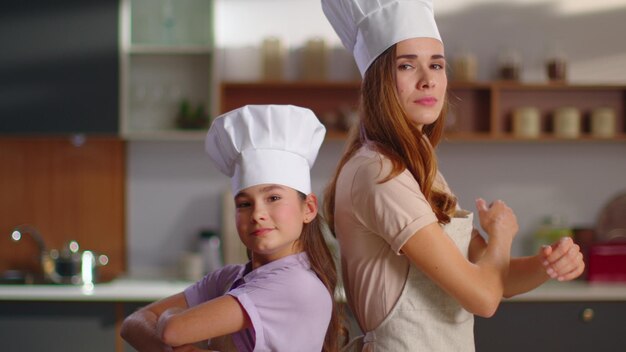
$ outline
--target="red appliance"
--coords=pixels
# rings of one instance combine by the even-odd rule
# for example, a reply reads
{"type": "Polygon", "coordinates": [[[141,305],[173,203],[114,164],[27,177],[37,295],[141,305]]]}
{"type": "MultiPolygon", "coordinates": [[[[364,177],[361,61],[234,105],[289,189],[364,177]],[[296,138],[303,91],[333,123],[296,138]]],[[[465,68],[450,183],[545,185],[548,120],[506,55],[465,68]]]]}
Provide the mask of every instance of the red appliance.
{"type": "Polygon", "coordinates": [[[588,259],[588,269],[587,280],[595,282],[626,282],[626,242],[609,242],[592,244],[589,248],[588,259]]]}

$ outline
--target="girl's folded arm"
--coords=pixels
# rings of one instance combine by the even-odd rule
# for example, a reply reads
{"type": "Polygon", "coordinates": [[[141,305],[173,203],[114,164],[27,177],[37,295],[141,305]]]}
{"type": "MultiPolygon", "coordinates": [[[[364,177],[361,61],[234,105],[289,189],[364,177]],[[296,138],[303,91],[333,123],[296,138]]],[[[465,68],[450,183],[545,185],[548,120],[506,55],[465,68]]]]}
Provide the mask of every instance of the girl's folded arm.
{"type": "Polygon", "coordinates": [[[251,324],[246,312],[236,299],[229,295],[225,295],[188,309],[182,309],[177,307],[167,310],[160,315],[157,324],[157,333],[160,339],[166,344],[172,346],[179,346],[205,340],[239,331],[252,325],[251,324]]]}
{"type": "Polygon", "coordinates": [[[178,293],[143,307],[128,316],[122,323],[120,335],[125,340],[138,351],[160,351],[167,347],[157,333],[157,321],[164,311],[174,308],[187,309],[188,305],[183,293],[178,293]]]}

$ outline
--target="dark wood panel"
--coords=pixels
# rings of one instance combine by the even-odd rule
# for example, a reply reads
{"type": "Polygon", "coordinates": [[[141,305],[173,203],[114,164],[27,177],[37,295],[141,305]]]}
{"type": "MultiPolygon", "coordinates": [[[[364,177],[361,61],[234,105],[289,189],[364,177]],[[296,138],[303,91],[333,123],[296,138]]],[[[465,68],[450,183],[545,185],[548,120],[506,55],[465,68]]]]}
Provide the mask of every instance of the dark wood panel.
{"type": "Polygon", "coordinates": [[[248,104],[293,104],[311,109],[319,116],[333,112],[345,106],[356,109],[358,104],[360,83],[356,82],[339,83],[327,82],[273,82],[268,83],[223,83],[221,89],[221,95],[222,99],[220,109],[222,113],[235,109],[248,104]]]}
{"type": "Polygon", "coordinates": [[[39,272],[37,246],[29,237],[14,243],[10,238],[10,233],[16,225],[26,223],[34,225],[41,233],[48,248],[61,248],[70,240],[77,240],[82,249],[88,249],[108,256],[110,260],[108,265],[100,269],[101,278],[107,280],[125,271],[126,261],[124,214],[125,152],[124,142],[114,137],[89,137],[85,139],[65,137],[45,137],[19,138],[0,138],[0,237],[0,273],[8,269],[27,269],[39,272]]]}

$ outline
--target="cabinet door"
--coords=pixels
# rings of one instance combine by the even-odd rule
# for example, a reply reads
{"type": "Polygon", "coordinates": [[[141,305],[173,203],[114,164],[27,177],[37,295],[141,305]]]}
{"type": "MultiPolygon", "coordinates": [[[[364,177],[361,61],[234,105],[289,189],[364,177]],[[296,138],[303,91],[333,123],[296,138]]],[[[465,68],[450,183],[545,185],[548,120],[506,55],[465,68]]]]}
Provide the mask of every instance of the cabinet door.
{"type": "Polygon", "coordinates": [[[626,351],[626,302],[504,302],[492,318],[486,319],[477,317],[475,321],[475,332],[476,350],[481,352],[498,351],[516,352],[543,351],[626,351]]]}
{"type": "Polygon", "coordinates": [[[121,18],[122,40],[121,70],[122,74],[122,107],[120,131],[125,139],[172,139],[203,138],[202,132],[206,131],[212,106],[213,76],[212,70],[213,60],[213,2],[204,0],[187,0],[165,1],[143,0],[122,0],[122,14],[121,18]]]}
{"type": "Polygon", "coordinates": [[[75,351],[106,352],[119,351],[122,349],[116,347],[116,311],[114,303],[76,302],[0,302],[0,337],[2,341],[2,351],[75,351]]]}
{"type": "Polygon", "coordinates": [[[0,5],[0,44],[2,48],[0,61],[0,133],[5,134],[81,132],[79,133],[117,133],[119,116],[118,97],[119,88],[118,25],[118,0],[61,0],[55,1],[35,0],[31,1],[3,1],[0,5]]]}

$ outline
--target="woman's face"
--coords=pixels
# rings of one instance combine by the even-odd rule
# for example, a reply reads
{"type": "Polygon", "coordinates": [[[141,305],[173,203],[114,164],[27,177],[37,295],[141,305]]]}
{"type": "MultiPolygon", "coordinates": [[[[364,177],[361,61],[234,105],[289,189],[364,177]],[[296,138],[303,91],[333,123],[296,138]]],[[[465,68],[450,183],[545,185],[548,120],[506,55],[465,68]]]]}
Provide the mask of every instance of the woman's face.
{"type": "Polygon", "coordinates": [[[236,224],[239,237],[246,247],[253,252],[253,261],[261,265],[301,251],[295,243],[300,237],[304,224],[312,221],[317,213],[317,204],[314,194],[309,195],[305,201],[302,200],[296,190],[286,186],[275,184],[261,184],[244,189],[235,196],[236,214],[236,224]]]}
{"type": "Polygon", "coordinates": [[[431,38],[413,38],[396,43],[396,55],[395,66],[396,88],[402,105],[411,121],[420,126],[433,123],[438,117],[443,107],[447,83],[446,69],[443,44],[438,40],[431,38]]]}

